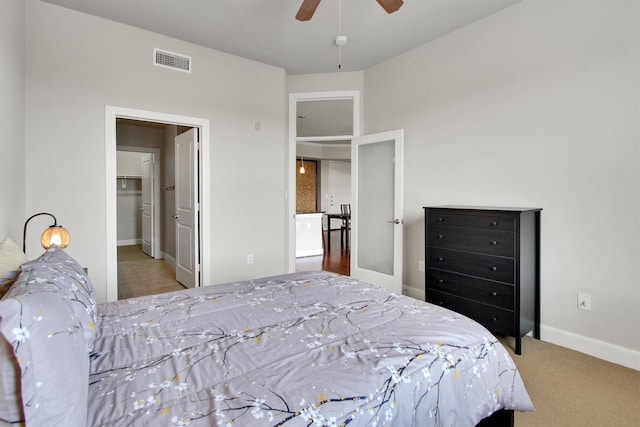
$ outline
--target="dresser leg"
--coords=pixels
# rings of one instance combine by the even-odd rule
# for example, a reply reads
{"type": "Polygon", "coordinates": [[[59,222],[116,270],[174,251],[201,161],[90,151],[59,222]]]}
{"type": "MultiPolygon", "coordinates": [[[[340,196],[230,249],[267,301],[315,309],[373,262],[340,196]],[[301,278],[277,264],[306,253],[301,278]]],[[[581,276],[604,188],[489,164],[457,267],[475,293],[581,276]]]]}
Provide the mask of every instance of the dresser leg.
{"type": "Polygon", "coordinates": [[[515,339],[515,354],[520,355],[521,355],[521,342],[522,338],[520,336],[516,336],[515,339]]]}

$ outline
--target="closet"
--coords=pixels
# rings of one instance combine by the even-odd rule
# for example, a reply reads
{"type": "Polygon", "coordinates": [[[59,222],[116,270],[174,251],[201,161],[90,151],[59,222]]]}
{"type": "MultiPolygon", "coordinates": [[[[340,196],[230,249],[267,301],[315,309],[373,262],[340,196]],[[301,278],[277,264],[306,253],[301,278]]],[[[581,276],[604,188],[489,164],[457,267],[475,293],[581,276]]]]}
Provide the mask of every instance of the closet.
{"type": "Polygon", "coordinates": [[[128,245],[136,245],[141,243],[142,235],[142,222],[141,218],[142,200],[142,158],[146,153],[123,151],[117,151],[116,194],[117,192],[117,238],[119,246],[128,245]]]}

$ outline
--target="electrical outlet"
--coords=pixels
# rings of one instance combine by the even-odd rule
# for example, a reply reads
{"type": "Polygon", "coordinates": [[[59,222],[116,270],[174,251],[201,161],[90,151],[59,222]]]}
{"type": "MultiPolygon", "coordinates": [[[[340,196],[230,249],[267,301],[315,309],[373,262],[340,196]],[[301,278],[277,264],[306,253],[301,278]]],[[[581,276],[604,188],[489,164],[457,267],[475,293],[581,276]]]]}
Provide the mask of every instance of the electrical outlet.
{"type": "Polygon", "coordinates": [[[418,268],[420,272],[425,272],[425,262],[421,260],[420,260],[418,264],[418,268]]]}
{"type": "Polygon", "coordinates": [[[589,294],[578,292],[577,301],[577,308],[581,310],[591,311],[591,295],[589,294]]]}
{"type": "Polygon", "coordinates": [[[254,260],[254,258],[253,254],[248,254],[246,260],[247,258],[247,264],[253,264],[254,260]]]}

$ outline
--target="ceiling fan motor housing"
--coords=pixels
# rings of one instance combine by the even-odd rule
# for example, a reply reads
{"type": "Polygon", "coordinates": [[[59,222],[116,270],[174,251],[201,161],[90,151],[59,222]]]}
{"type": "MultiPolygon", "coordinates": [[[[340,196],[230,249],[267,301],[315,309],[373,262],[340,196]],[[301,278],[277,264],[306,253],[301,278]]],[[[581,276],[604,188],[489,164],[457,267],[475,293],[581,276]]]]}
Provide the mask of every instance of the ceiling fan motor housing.
{"type": "Polygon", "coordinates": [[[341,35],[335,37],[335,44],[338,46],[342,46],[346,45],[348,40],[347,36],[341,35]]]}

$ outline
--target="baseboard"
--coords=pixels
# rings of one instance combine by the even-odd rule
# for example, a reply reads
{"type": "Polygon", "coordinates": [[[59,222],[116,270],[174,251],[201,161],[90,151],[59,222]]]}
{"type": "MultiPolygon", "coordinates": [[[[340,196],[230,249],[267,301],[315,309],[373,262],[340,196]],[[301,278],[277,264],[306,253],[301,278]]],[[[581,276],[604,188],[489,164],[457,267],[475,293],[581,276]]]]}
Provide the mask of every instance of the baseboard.
{"type": "Polygon", "coordinates": [[[423,289],[419,289],[405,285],[403,287],[403,295],[409,296],[416,299],[423,301],[425,301],[425,290],[423,289]]]}
{"type": "Polygon", "coordinates": [[[319,248],[315,249],[301,250],[296,252],[296,258],[307,257],[314,256],[323,255],[323,250],[322,248],[319,248]]]}
{"type": "Polygon", "coordinates": [[[176,265],[175,258],[171,256],[164,252],[161,253],[161,258],[175,269],[176,265]]]}
{"type": "Polygon", "coordinates": [[[124,246],[139,245],[143,242],[142,241],[141,239],[128,239],[126,240],[118,240],[117,242],[117,246],[124,246]]]}
{"type": "Polygon", "coordinates": [[[640,352],[627,348],[570,332],[547,326],[541,324],[541,340],[565,347],[601,359],[640,371],[640,352]]]}
{"type": "MultiPolygon", "coordinates": [[[[541,340],[564,347],[601,359],[640,371],[640,352],[630,349],[595,339],[545,325],[541,325],[541,340]]],[[[425,301],[425,292],[426,291],[405,285],[403,288],[403,294],[422,301],[425,301]]]]}

